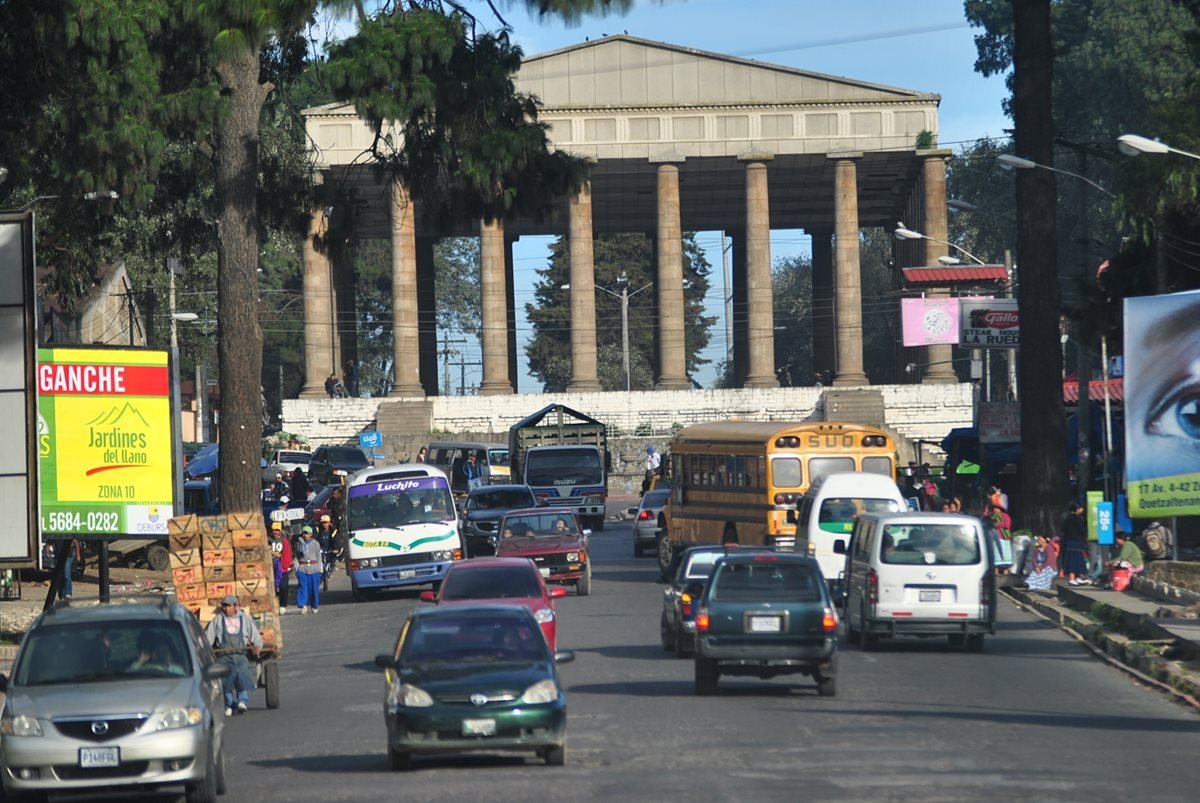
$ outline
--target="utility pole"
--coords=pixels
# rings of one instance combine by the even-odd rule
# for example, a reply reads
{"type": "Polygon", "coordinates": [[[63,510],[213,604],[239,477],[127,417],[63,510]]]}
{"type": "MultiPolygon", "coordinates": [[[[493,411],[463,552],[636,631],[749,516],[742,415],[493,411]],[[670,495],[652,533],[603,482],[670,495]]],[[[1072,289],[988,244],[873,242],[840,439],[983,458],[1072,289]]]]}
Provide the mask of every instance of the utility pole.
{"type": "Polygon", "coordinates": [[[443,359],[443,372],[444,382],[442,394],[447,396],[451,395],[451,380],[450,367],[451,365],[450,356],[460,354],[456,349],[451,349],[451,345],[461,345],[466,343],[465,339],[450,340],[446,332],[442,344],[442,348],[440,353],[443,359]]]}
{"type": "Polygon", "coordinates": [[[622,283],[621,303],[622,319],[622,337],[623,367],[625,378],[625,387],[627,394],[631,389],[628,313],[629,299],[628,284],[627,280],[622,283]]]}

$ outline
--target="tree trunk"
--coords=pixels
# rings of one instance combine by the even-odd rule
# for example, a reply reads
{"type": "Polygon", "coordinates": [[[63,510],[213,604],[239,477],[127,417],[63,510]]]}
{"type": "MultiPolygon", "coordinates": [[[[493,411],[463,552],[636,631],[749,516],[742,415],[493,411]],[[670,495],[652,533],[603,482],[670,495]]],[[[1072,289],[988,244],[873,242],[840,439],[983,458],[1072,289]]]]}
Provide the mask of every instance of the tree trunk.
{"type": "Polygon", "coordinates": [[[227,102],[217,135],[215,187],[218,205],[218,344],[220,379],[220,499],[223,512],[257,511],[261,505],[261,479],[260,468],[262,420],[261,370],[262,364],[262,335],[258,324],[257,301],[258,234],[256,200],[260,114],[271,87],[259,83],[259,53],[251,47],[238,56],[221,62],[216,69],[227,102]]]}
{"type": "MultiPolygon", "coordinates": [[[[1060,298],[1056,253],[1056,197],[1055,174],[1048,169],[1019,169],[1016,176],[1018,271],[1018,295],[1021,318],[1022,355],[1019,370],[1022,456],[1021,465],[1021,517],[1023,525],[1048,535],[1056,533],[1067,500],[1066,431],[1062,393],[1062,353],[1059,330],[1060,298]]],[[[1016,155],[1052,167],[1054,131],[1052,109],[1053,54],[1050,21],[1050,0],[1014,0],[1014,111],[1016,155]]]]}

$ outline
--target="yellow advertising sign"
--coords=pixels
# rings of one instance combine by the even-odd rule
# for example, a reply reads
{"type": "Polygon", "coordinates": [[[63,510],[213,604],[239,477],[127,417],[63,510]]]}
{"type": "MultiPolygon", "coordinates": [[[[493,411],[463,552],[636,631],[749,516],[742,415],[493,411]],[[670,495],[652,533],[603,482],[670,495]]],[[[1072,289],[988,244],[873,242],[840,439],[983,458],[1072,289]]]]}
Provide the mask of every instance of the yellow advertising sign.
{"type": "Polygon", "coordinates": [[[166,535],[166,522],[173,513],[173,442],[168,352],[138,349],[59,349],[39,349],[39,449],[41,457],[42,517],[44,532],[117,533],[136,535],[166,535]]]}

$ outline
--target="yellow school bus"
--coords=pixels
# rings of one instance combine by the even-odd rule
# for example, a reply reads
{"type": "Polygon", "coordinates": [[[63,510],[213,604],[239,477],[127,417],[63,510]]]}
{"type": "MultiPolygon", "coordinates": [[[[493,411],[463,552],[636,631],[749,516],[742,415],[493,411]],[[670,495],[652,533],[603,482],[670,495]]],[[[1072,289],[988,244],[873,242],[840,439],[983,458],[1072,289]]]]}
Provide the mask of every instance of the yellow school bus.
{"type": "Polygon", "coordinates": [[[885,475],[895,480],[897,459],[894,439],[882,429],[862,424],[838,422],[805,422],[801,423],[728,421],[693,425],[679,430],[671,444],[672,494],[668,510],[668,526],[659,539],[658,556],[661,572],[670,577],[683,549],[696,544],[737,543],[743,545],[764,545],[787,549],[795,546],[798,504],[813,479],[834,472],[858,471],[885,475]]]}

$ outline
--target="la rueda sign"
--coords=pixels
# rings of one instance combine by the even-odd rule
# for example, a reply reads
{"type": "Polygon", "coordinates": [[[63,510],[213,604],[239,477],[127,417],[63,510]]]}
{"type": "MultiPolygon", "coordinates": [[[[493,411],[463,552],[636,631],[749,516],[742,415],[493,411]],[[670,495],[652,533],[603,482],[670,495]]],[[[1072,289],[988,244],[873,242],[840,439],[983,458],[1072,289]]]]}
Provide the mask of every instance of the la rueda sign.
{"type": "Polygon", "coordinates": [[[168,519],[173,515],[173,441],[168,352],[140,349],[77,348],[39,348],[37,378],[39,399],[38,440],[41,475],[41,528],[47,534],[166,536],[168,519]]]}
{"type": "Polygon", "coordinates": [[[1019,313],[1016,299],[1003,299],[969,300],[960,300],[961,335],[959,343],[962,348],[990,348],[1013,349],[1020,347],[1019,313]]]}

